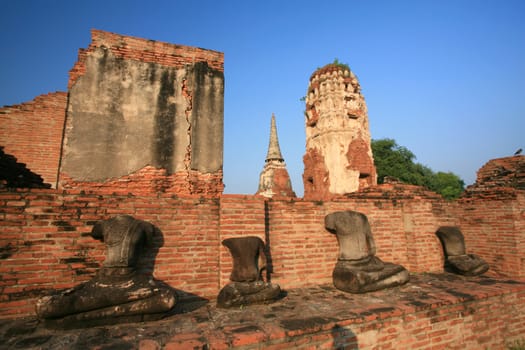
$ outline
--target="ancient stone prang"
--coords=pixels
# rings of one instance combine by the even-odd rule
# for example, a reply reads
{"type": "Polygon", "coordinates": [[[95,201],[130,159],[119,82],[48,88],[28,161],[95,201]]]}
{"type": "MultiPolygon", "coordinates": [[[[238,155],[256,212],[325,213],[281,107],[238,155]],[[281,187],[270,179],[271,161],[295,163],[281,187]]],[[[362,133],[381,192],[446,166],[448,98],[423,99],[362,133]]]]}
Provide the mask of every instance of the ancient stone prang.
{"type": "Polygon", "coordinates": [[[262,272],[267,266],[259,266],[259,258],[265,259],[264,249],[265,247],[264,242],[258,237],[250,236],[225,239],[222,244],[228,248],[233,258],[233,267],[230,278],[231,282],[221,289],[217,298],[217,306],[225,308],[231,307],[242,306],[258,303],[270,302],[279,298],[281,291],[279,285],[266,282],[262,280],[262,272]]]}
{"type": "Polygon", "coordinates": [[[103,241],[106,245],[106,258],[103,266],[94,278],[69,290],[41,298],[37,301],[36,310],[38,317],[45,320],[48,325],[61,328],[82,327],[105,324],[110,324],[120,321],[137,321],[159,319],[176,304],[176,295],[170,288],[155,280],[151,275],[138,271],[137,261],[144,247],[151,245],[156,230],[152,224],[126,215],[121,215],[108,220],[98,222],[93,228],[91,234],[93,238],[103,241]]]}
{"type": "Polygon", "coordinates": [[[346,292],[357,293],[363,293],[400,285],[406,283],[409,279],[409,273],[403,266],[384,262],[375,256],[376,248],[367,217],[361,213],[353,211],[341,211],[330,214],[325,217],[325,226],[328,231],[337,235],[339,246],[339,255],[337,263],[333,271],[333,282],[335,287],[346,292]]]}
{"type": "Polygon", "coordinates": [[[445,258],[445,270],[451,272],[467,276],[476,276],[482,274],[489,270],[489,265],[482,259],[478,256],[473,254],[467,254],[463,235],[458,227],[452,226],[443,226],[438,229],[436,233],[443,247],[445,258]]]}
{"type": "Polygon", "coordinates": [[[328,199],[335,196],[358,191],[360,189],[377,184],[377,177],[371,147],[371,141],[366,104],[357,78],[354,74],[346,65],[338,64],[330,64],[312,73],[306,97],[305,121],[306,125],[306,152],[303,158],[305,168],[303,173],[304,191],[304,199],[328,199]]]}
{"type": "Polygon", "coordinates": [[[283,156],[282,156],[278,140],[275,117],[272,113],[269,145],[264,167],[260,175],[259,186],[256,194],[271,198],[275,196],[292,197],[296,197],[292,187],[290,178],[283,156]]]}

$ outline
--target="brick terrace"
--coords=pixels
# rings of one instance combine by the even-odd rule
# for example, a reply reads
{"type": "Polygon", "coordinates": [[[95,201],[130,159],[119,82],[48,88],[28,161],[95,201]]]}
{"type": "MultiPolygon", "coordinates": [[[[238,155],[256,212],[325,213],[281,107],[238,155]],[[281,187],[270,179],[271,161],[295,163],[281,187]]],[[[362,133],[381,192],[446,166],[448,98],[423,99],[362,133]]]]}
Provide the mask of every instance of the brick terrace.
{"type": "Polygon", "coordinates": [[[520,279],[524,277],[523,243],[520,237],[523,232],[520,217],[525,200],[524,194],[515,194],[514,198],[501,200],[479,200],[471,198],[464,202],[445,202],[434,194],[414,187],[388,185],[352,195],[348,198],[325,203],[299,200],[266,200],[260,196],[238,195],[224,195],[219,198],[179,197],[169,194],[143,195],[103,192],[66,191],[47,189],[0,191],[0,261],[0,318],[33,316],[35,299],[53,290],[72,287],[91,278],[104,260],[104,245],[88,235],[96,221],[124,213],[155,224],[161,232],[150,253],[145,256],[143,262],[155,277],[176,288],[207,298],[215,297],[228,280],[232,265],[229,251],[221,245],[223,239],[242,236],[259,236],[266,242],[272,280],[288,289],[307,287],[331,283],[331,274],[337,258],[338,247],[336,237],[324,229],[324,216],[336,210],[357,210],[368,215],[377,248],[377,254],[382,260],[402,264],[412,273],[443,272],[443,252],[435,233],[439,226],[459,225],[465,236],[467,252],[479,255],[490,264],[489,275],[520,279]]]}
{"type": "Polygon", "coordinates": [[[26,348],[37,345],[39,349],[95,348],[100,349],[118,348],[157,349],[292,349],[462,349],[505,349],[508,344],[522,339],[525,332],[525,282],[481,277],[466,278],[446,273],[442,274],[414,274],[409,283],[400,287],[359,295],[344,293],[328,285],[288,290],[284,298],[271,304],[224,310],[215,308],[215,300],[208,302],[202,299],[179,304],[177,312],[160,321],[97,327],[82,330],[56,331],[47,329],[30,318],[0,322],[0,348],[26,348]]]}

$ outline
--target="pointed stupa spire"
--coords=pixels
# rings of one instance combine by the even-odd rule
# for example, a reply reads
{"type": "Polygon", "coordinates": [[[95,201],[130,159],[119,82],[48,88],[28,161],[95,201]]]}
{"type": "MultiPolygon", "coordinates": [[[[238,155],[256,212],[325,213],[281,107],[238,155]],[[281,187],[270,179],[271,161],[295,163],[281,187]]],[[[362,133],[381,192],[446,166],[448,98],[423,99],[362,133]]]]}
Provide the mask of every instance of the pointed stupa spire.
{"type": "Polygon", "coordinates": [[[259,185],[257,194],[270,198],[275,196],[282,197],[296,197],[292,187],[289,175],[279,146],[275,117],[273,113],[272,113],[269,145],[264,167],[260,175],[259,185]]]}
{"type": "Polygon", "coordinates": [[[279,144],[277,133],[276,123],[275,119],[275,115],[272,113],[271,123],[270,136],[268,151],[266,158],[266,162],[268,162],[272,160],[284,161],[284,158],[282,156],[279,144]]]}

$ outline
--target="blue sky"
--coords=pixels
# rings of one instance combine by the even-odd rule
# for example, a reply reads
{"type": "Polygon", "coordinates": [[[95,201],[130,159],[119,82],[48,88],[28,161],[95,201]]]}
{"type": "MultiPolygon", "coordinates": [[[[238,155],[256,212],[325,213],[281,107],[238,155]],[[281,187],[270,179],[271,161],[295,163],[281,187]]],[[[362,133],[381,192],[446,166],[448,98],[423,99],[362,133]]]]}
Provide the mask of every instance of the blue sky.
{"type": "Polygon", "coordinates": [[[106,0],[78,1],[0,0],[0,46],[0,106],[22,103],[42,94],[55,91],[66,91],[69,71],[77,59],[78,49],[89,46],[91,28],[155,40],[216,50],[225,53],[225,128],[224,171],[225,193],[255,193],[267,150],[271,115],[275,112],[281,149],[296,193],[302,195],[303,155],[305,151],[304,104],[300,100],[306,93],[309,78],[315,69],[336,59],[348,64],[359,78],[368,107],[372,138],[392,138],[412,151],[419,162],[437,171],[453,171],[469,185],[475,181],[476,171],[490,159],[512,155],[520,147],[525,148],[525,0],[488,0],[312,1],[248,1],[159,1],[106,0]]]}

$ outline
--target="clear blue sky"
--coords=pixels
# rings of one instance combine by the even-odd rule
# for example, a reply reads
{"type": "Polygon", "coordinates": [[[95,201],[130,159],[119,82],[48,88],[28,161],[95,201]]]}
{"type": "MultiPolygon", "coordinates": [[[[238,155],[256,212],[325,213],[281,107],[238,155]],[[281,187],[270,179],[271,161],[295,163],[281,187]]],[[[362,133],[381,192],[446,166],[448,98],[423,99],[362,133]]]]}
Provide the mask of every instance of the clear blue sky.
{"type": "Polygon", "coordinates": [[[309,77],[314,70],[336,59],[348,64],[358,77],[368,106],[372,138],[392,138],[412,151],[419,162],[437,171],[453,171],[468,184],[474,182],[477,170],[489,159],[511,155],[520,147],[525,148],[525,1],[498,0],[330,1],[232,1],[157,1],[107,0],[76,1],[0,0],[0,106],[29,101],[40,94],[67,89],[68,73],[77,59],[78,49],[89,46],[91,28],[155,40],[216,50],[225,53],[225,121],[224,180],[227,193],[255,193],[267,150],[271,115],[275,112],[281,148],[296,193],[302,196],[302,157],[305,151],[304,103],[299,100],[306,92],[309,77]]]}

